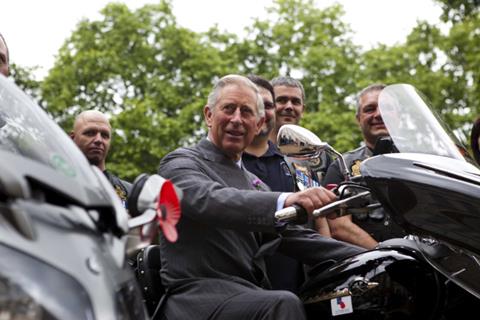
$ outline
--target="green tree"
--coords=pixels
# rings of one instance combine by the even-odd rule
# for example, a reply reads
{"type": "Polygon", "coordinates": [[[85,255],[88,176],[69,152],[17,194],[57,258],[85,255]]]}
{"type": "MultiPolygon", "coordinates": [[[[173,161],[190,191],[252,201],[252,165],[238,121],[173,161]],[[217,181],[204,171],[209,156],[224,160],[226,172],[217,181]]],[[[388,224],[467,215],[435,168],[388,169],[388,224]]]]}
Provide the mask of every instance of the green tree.
{"type": "Polygon", "coordinates": [[[14,80],[17,86],[21,89],[28,95],[36,102],[40,105],[42,105],[41,92],[40,88],[41,84],[41,81],[35,79],[34,74],[35,71],[38,70],[38,67],[23,67],[15,63],[10,63],[10,75],[14,80]]]}
{"type": "Polygon", "coordinates": [[[471,16],[474,16],[478,14],[480,9],[480,1],[476,0],[436,0],[436,2],[440,4],[443,11],[443,13],[441,17],[443,21],[448,22],[457,23],[462,21],[471,16]]]}
{"type": "Polygon", "coordinates": [[[277,0],[270,9],[270,16],[262,21],[257,19],[242,40],[215,27],[204,33],[196,33],[178,26],[171,10],[171,2],[163,1],[156,5],[147,5],[133,12],[122,4],[109,4],[101,11],[103,18],[97,21],[82,20],[60,50],[56,62],[41,85],[43,106],[66,130],[70,130],[75,115],[85,109],[97,109],[110,115],[114,134],[108,167],[131,179],[139,173],[155,171],[161,157],[178,146],[193,143],[205,129],[202,124],[202,108],[214,80],[220,76],[230,73],[254,73],[270,78],[282,74],[290,74],[298,77],[305,85],[307,98],[307,113],[302,123],[331,144],[341,144],[343,151],[352,147],[360,141],[358,132],[352,133],[353,113],[347,101],[355,90],[358,50],[350,40],[348,26],[341,21],[343,10],[338,5],[322,10],[315,7],[313,1],[277,0]]]}
{"type": "Polygon", "coordinates": [[[478,0],[469,0],[465,1],[451,0],[437,0],[443,9],[442,20],[449,23],[451,25],[442,43],[442,49],[446,56],[443,70],[447,76],[452,82],[452,86],[445,91],[445,97],[442,112],[446,117],[448,117],[453,128],[457,129],[464,141],[467,141],[470,134],[471,126],[473,122],[480,114],[480,8],[478,0]]]}
{"type": "Polygon", "coordinates": [[[187,143],[189,138],[201,128],[201,112],[207,93],[215,76],[227,73],[231,68],[221,57],[214,45],[198,34],[178,26],[168,1],[162,1],[156,5],[147,5],[135,11],[130,10],[123,4],[109,4],[101,11],[104,19],[97,21],[83,20],[61,48],[54,66],[42,84],[42,91],[46,109],[68,132],[71,128],[74,115],[85,109],[96,109],[110,114],[114,133],[110,158],[107,163],[108,167],[131,179],[139,173],[156,171],[160,158],[175,147],[187,143]]]}
{"type": "Polygon", "coordinates": [[[450,97],[450,103],[458,107],[458,111],[452,114],[459,121],[457,128],[462,128],[466,135],[469,136],[470,125],[476,117],[480,116],[480,50],[478,46],[480,45],[480,17],[478,14],[454,25],[451,29],[445,43],[445,48],[448,58],[448,63],[446,66],[449,76],[456,82],[455,90],[459,93],[450,97]]]}
{"type": "Polygon", "coordinates": [[[436,0],[444,9],[443,18],[453,21],[449,34],[443,34],[438,26],[420,21],[404,42],[393,46],[381,45],[366,51],[352,43],[350,27],[343,22],[343,9],[339,4],[320,10],[312,0],[274,0],[265,19],[256,18],[241,37],[220,30],[215,25],[207,33],[197,33],[179,26],[171,10],[171,2],[163,0],[155,5],[147,5],[134,11],[121,4],[109,4],[101,11],[102,18],[96,21],[82,20],[60,50],[54,66],[42,83],[29,82],[28,72],[19,71],[18,76],[25,89],[31,88],[43,107],[69,132],[75,114],[87,109],[98,109],[110,115],[115,132],[108,166],[123,177],[133,179],[139,172],[154,172],[161,157],[178,146],[194,143],[204,132],[202,109],[211,86],[218,77],[230,73],[254,73],[270,79],[279,75],[290,75],[300,80],[305,86],[307,111],[301,123],[342,152],[357,147],[362,138],[354,117],[355,93],[365,86],[374,82],[396,83],[403,82],[411,83],[424,92],[451,126],[466,135],[473,115],[480,112],[478,78],[480,65],[478,12],[474,0],[464,2],[436,0]]]}
{"type": "Polygon", "coordinates": [[[324,140],[344,151],[356,146],[360,140],[359,130],[352,130],[354,121],[352,103],[352,95],[357,89],[356,83],[359,66],[358,60],[359,48],[354,45],[351,39],[351,30],[342,20],[344,12],[339,4],[320,10],[312,0],[276,0],[268,10],[268,15],[265,20],[255,19],[251,27],[247,28],[247,36],[241,42],[232,44],[232,50],[238,57],[241,73],[254,73],[270,78],[280,75],[290,75],[301,81],[305,88],[307,109],[302,124],[316,133],[324,140]]]}
{"type": "Polygon", "coordinates": [[[364,53],[362,60],[363,69],[360,84],[363,87],[374,81],[381,82],[388,84],[395,83],[408,83],[413,85],[423,92],[432,102],[440,110],[445,108],[444,103],[446,92],[452,83],[444,69],[446,64],[442,59],[446,57],[442,50],[443,39],[438,28],[425,22],[420,22],[407,37],[406,42],[389,47],[381,45],[364,53]]]}

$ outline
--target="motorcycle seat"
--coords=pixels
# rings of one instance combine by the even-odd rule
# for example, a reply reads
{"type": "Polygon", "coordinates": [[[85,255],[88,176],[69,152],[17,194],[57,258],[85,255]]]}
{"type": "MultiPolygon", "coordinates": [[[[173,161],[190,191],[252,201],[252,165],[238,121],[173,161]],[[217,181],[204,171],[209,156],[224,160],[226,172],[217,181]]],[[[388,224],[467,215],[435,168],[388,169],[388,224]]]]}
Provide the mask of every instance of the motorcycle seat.
{"type": "Polygon", "coordinates": [[[153,314],[160,300],[165,293],[165,289],[161,283],[160,272],[161,267],[160,252],[160,245],[151,245],[139,251],[137,255],[137,265],[136,274],[139,285],[143,294],[145,304],[150,315],[153,314]]]}

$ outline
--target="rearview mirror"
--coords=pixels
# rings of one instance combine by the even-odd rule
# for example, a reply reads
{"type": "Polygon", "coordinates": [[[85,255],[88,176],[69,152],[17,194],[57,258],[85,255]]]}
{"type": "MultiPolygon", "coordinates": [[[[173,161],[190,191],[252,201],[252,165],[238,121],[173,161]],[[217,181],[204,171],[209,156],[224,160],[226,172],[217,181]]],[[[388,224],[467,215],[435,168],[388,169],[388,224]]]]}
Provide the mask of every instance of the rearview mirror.
{"type": "Polygon", "coordinates": [[[322,141],[319,137],[309,130],[300,126],[291,124],[287,124],[280,127],[277,137],[277,145],[281,153],[287,156],[296,158],[309,159],[318,158],[323,151],[332,153],[334,155],[339,159],[340,165],[340,169],[346,181],[350,180],[350,173],[347,168],[345,161],[342,155],[327,143],[322,141]]]}
{"type": "Polygon", "coordinates": [[[328,144],[323,142],[312,132],[307,129],[297,125],[287,124],[282,126],[279,130],[277,138],[277,144],[279,149],[282,154],[293,157],[314,157],[327,148],[328,144]]]}

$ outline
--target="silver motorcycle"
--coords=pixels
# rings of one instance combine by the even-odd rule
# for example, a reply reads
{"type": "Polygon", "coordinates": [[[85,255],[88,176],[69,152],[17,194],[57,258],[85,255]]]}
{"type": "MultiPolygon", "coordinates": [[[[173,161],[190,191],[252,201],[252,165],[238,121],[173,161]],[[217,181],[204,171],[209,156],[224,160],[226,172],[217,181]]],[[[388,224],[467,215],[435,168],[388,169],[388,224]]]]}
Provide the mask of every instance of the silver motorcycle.
{"type": "Polygon", "coordinates": [[[106,177],[97,167],[91,166],[73,142],[47,115],[43,110],[6,78],[0,77],[0,256],[0,319],[67,319],[71,320],[114,319],[148,319],[147,310],[142,298],[142,291],[130,266],[127,258],[148,245],[160,226],[175,240],[174,226],[179,217],[178,201],[175,188],[167,181],[158,176],[141,176],[134,185],[134,196],[129,200],[132,208],[129,216],[106,177]]]}

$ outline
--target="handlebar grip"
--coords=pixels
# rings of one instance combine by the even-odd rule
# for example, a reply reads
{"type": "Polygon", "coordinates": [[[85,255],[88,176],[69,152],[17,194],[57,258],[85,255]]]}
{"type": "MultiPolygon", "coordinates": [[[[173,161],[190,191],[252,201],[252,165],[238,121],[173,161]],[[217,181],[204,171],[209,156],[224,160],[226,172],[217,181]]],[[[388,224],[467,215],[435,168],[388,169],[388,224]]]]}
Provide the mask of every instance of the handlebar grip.
{"type": "Polygon", "coordinates": [[[304,208],[297,204],[293,204],[293,205],[282,209],[275,212],[275,220],[278,222],[285,222],[299,224],[303,224],[307,222],[308,216],[307,212],[304,208]]]}

